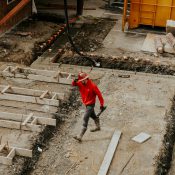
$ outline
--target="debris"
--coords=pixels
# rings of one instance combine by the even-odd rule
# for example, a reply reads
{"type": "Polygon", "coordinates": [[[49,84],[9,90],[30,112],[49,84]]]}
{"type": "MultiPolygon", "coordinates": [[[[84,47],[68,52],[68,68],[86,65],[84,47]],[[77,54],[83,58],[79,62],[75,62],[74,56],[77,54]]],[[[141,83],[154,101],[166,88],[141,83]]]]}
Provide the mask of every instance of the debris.
{"type": "Polygon", "coordinates": [[[133,141],[140,143],[142,143],[146,141],[152,137],[148,134],[143,132],[140,133],[140,134],[132,138],[133,141]]]}
{"type": "Polygon", "coordinates": [[[175,49],[175,39],[172,33],[168,33],[166,36],[167,41],[171,46],[171,47],[175,49]]]}
{"type": "Polygon", "coordinates": [[[20,36],[23,37],[31,36],[33,34],[30,32],[16,32],[15,34],[20,36]]]}
{"type": "Polygon", "coordinates": [[[119,74],[118,77],[123,78],[130,78],[130,75],[125,75],[119,74]]]}
{"type": "Polygon", "coordinates": [[[39,147],[38,146],[38,151],[41,153],[43,150],[39,147]]]}
{"type": "Polygon", "coordinates": [[[164,51],[162,40],[160,36],[155,36],[154,40],[155,46],[156,49],[158,53],[163,53],[164,51]]]}

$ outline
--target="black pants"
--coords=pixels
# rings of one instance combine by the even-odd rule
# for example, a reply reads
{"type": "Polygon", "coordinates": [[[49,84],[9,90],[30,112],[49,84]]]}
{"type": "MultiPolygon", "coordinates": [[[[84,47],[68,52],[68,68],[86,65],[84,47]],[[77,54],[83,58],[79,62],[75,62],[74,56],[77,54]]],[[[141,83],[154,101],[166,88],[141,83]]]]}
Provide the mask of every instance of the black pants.
{"type": "Polygon", "coordinates": [[[86,106],[86,111],[84,115],[83,122],[83,127],[87,129],[88,124],[89,120],[89,118],[92,118],[94,121],[99,119],[96,115],[94,110],[95,104],[91,105],[86,106]]]}

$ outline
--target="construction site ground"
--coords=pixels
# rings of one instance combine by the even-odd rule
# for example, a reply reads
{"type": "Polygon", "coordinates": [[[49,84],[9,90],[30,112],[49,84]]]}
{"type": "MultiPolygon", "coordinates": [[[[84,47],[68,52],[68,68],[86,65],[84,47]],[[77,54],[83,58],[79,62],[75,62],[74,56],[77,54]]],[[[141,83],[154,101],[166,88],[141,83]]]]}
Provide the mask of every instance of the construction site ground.
{"type": "MultiPolygon", "coordinates": [[[[0,175],[92,175],[97,175],[113,134],[116,129],[120,130],[122,134],[108,173],[110,175],[142,175],[167,174],[171,165],[170,175],[175,175],[175,161],[173,153],[175,124],[174,120],[175,114],[174,90],[175,86],[175,72],[174,55],[168,54],[160,55],[140,52],[140,48],[146,36],[145,32],[137,33],[122,33],[121,28],[121,15],[117,15],[117,23],[113,13],[101,8],[105,2],[100,0],[95,2],[93,1],[85,1],[85,7],[92,7],[88,5],[93,3],[97,10],[86,10],[83,17],[72,26],[73,30],[73,38],[80,50],[89,57],[97,61],[101,61],[101,68],[96,68],[92,67],[92,62],[81,57],[74,53],[72,47],[67,43],[66,34],[61,35],[47,50],[43,51],[40,46],[48,40],[63,25],[60,23],[51,22],[32,19],[22,23],[11,31],[2,36],[0,40],[0,71],[2,72],[9,65],[43,70],[60,71],[77,74],[81,71],[87,72],[92,80],[97,83],[103,95],[107,109],[100,117],[101,125],[101,131],[92,134],[89,129],[94,127],[94,122],[90,119],[88,130],[84,137],[82,143],[76,142],[72,137],[80,132],[82,124],[82,118],[85,112],[85,108],[81,103],[81,99],[77,89],[67,85],[15,78],[5,78],[0,75],[0,81],[1,85],[7,85],[38,90],[47,90],[60,93],[65,93],[66,97],[61,103],[55,116],[57,120],[57,127],[45,126],[42,133],[4,128],[0,128],[0,142],[14,146],[33,150],[33,158],[22,158],[16,155],[12,166],[8,166],[0,164],[0,175]],[[150,134],[151,138],[147,141],[141,144],[132,141],[132,138],[142,132],[150,134]]],[[[0,100],[0,112],[6,112],[28,114],[32,112],[41,117],[53,117],[49,111],[36,111],[35,109],[42,106],[36,104],[32,106],[26,103],[13,101],[11,103],[11,107],[7,107],[9,101],[5,100],[0,100]]],[[[95,110],[99,111],[99,103],[97,99],[95,110]]]]}

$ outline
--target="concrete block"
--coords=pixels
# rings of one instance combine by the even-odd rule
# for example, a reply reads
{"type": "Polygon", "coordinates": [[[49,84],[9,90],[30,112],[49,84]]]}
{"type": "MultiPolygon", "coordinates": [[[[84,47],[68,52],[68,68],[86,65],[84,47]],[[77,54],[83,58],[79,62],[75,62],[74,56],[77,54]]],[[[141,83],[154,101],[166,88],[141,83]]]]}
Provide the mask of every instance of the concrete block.
{"type": "Polygon", "coordinates": [[[149,134],[142,132],[136,136],[131,139],[134,141],[140,143],[142,143],[151,138],[151,136],[149,134]]]}
{"type": "Polygon", "coordinates": [[[171,34],[175,35],[175,21],[173,20],[167,20],[166,27],[166,33],[173,33],[171,34]]]}

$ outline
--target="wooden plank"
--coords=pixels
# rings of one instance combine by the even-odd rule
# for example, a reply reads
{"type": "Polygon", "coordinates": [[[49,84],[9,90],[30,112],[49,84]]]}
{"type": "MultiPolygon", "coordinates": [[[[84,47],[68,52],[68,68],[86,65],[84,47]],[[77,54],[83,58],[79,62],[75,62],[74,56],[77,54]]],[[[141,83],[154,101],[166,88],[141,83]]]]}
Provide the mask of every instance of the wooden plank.
{"type": "Polygon", "coordinates": [[[56,126],[56,119],[45,118],[41,117],[37,117],[37,120],[38,124],[46,125],[55,126],[56,126]]]}
{"type": "Polygon", "coordinates": [[[9,85],[5,87],[1,92],[3,94],[10,88],[12,87],[9,85]]]}
{"type": "Polygon", "coordinates": [[[0,127],[8,128],[13,129],[20,129],[20,124],[21,126],[20,122],[9,121],[5,120],[0,120],[0,127]]]}
{"type": "Polygon", "coordinates": [[[7,158],[9,158],[13,159],[16,153],[15,152],[15,148],[12,148],[8,155],[7,154],[7,158]]]}
{"type": "MultiPolygon", "coordinates": [[[[25,121],[29,116],[27,115],[13,113],[1,112],[0,113],[0,119],[5,120],[9,120],[21,122],[25,121]]],[[[37,123],[40,124],[47,125],[51,125],[56,126],[56,120],[51,118],[41,117],[32,115],[34,116],[31,116],[35,119],[37,119],[37,123]]],[[[32,122],[31,124],[33,124],[32,122]]]]}
{"type": "Polygon", "coordinates": [[[62,84],[71,85],[72,83],[72,79],[63,78],[59,78],[59,83],[62,84]]]}
{"type": "Polygon", "coordinates": [[[21,128],[19,129],[23,130],[35,132],[41,132],[43,127],[40,125],[27,124],[25,125],[21,125],[21,128]]]}
{"type": "MultiPolygon", "coordinates": [[[[46,82],[55,83],[70,84],[70,80],[66,81],[68,76],[70,75],[70,73],[64,72],[60,72],[44,70],[33,69],[25,68],[17,68],[23,70],[23,72],[28,72],[26,71],[30,72],[28,74],[17,72],[19,73],[11,74],[13,73],[9,72],[9,69],[6,69],[2,71],[2,75],[6,77],[10,77],[21,78],[34,80],[38,81],[42,81],[46,82]],[[59,78],[64,78],[64,80],[58,81],[59,78]],[[57,78],[58,76],[58,80],[57,78]]],[[[10,66],[9,66],[11,70],[14,67],[10,66]]],[[[72,73],[71,75],[73,75],[72,73]]]]}
{"type": "Polygon", "coordinates": [[[37,125],[38,121],[37,117],[35,117],[31,123],[33,125],[37,125]]]}
{"type": "Polygon", "coordinates": [[[8,128],[13,129],[23,130],[36,132],[40,132],[42,131],[42,127],[41,125],[37,125],[27,124],[23,126],[20,122],[10,121],[4,120],[0,120],[0,127],[8,128]]]}
{"type": "Polygon", "coordinates": [[[45,99],[40,99],[39,97],[35,97],[22,95],[10,94],[6,94],[6,93],[4,94],[0,94],[0,99],[2,100],[6,100],[17,101],[29,103],[39,104],[43,105],[56,106],[58,107],[59,105],[59,101],[54,99],[49,99],[43,98],[45,99]]]}
{"type": "Polygon", "coordinates": [[[30,113],[27,118],[26,118],[22,124],[23,126],[27,124],[29,120],[33,117],[34,114],[32,113],[30,113]]]}
{"type": "Polygon", "coordinates": [[[11,158],[3,157],[5,156],[0,156],[0,164],[8,165],[12,165],[12,159],[11,158]]]}
{"type": "MultiPolygon", "coordinates": [[[[15,87],[11,87],[11,88],[6,90],[6,93],[11,93],[23,95],[27,95],[36,97],[40,97],[45,91],[39,90],[30,89],[15,87]]],[[[64,100],[65,93],[64,95],[64,93],[50,92],[49,92],[52,97],[55,93],[58,95],[58,99],[63,100],[64,100]]],[[[0,91],[4,89],[6,86],[4,85],[0,85],[0,91]]]]}
{"type": "Polygon", "coordinates": [[[4,148],[5,148],[6,144],[2,144],[1,146],[0,144],[0,151],[1,153],[4,148]]]}
{"type": "Polygon", "coordinates": [[[18,102],[17,100],[14,104],[14,101],[2,100],[0,100],[0,105],[3,106],[7,107],[20,108],[28,111],[28,110],[32,112],[37,111],[37,112],[48,113],[48,114],[52,113],[56,113],[58,110],[58,108],[54,106],[44,105],[36,104],[28,103],[18,102]]]}
{"type": "Polygon", "coordinates": [[[49,91],[48,90],[44,92],[43,93],[40,97],[40,99],[43,99],[48,93],[49,95],[49,91]]]}
{"type": "Polygon", "coordinates": [[[31,74],[28,76],[28,79],[38,81],[42,81],[52,83],[58,83],[58,80],[54,79],[53,77],[49,77],[41,75],[37,75],[31,74]]]}
{"type": "Polygon", "coordinates": [[[103,161],[98,173],[98,175],[106,175],[107,173],[112,160],[116,149],[119,142],[120,137],[122,133],[120,132],[122,131],[115,130],[114,134],[113,135],[110,143],[108,147],[108,149],[106,153],[103,161]]]}
{"type": "Polygon", "coordinates": [[[28,157],[32,157],[32,150],[20,148],[14,147],[12,148],[15,148],[16,154],[16,155],[21,156],[28,157]]]}

